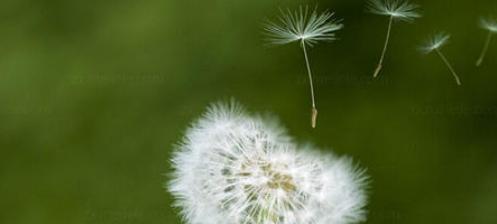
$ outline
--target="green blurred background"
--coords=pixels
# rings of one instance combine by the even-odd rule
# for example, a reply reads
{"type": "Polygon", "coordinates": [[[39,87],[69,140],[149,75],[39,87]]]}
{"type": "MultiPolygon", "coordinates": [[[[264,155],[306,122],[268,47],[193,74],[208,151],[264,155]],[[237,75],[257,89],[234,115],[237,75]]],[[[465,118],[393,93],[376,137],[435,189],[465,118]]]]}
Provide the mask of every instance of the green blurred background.
{"type": "Polygon", "coordinates": [[[1,0],[0,15],[0,223],[10,224],[25,223],[93,223],[182,223],[175,208],[171,208],[172,198],[162,187],[170,168],[168,161],[173,144],[179,141],[189,123],[201,114],[209,103],[234,97],[254,112],[269,112],[278,116],[298,142],[312,142],[323,148],[332,148],[336,153],[352,155],[372,176],[368,223],[497,223],[497,39],[491,46],[487,59],[480,69],[474,65],[487,33],[476,26],[480,15],[497,14],[497,2],[493,0],[418,0],[424,17],[413,23],[395,23],[384,69],[377,80],[371,79],[384,39],[388,18],[365,13],[362,0],[305,1],[261,0],[244,1],[222,0],[199,1],[185,0],[108,1],[26,0],[1,0]],[[312,130],[309,125],[309,92],[302,53],[297,44],[278,47],[266,47],[260,25],[267,19],[278,15],[278,8],[297,7],[301,4],[319,5],[319,9],[332,9],[344,20],[345,29],[339,32],[340,41],[320,44],[310,50],[320,113],[317,129],[312,130]],[[416,48],[427,36],[438,30],[444,30],[452,34],[451,42],[443,50],[461,76],[463,86],[459,88],[437,55],[421,55],[416,48]]]}

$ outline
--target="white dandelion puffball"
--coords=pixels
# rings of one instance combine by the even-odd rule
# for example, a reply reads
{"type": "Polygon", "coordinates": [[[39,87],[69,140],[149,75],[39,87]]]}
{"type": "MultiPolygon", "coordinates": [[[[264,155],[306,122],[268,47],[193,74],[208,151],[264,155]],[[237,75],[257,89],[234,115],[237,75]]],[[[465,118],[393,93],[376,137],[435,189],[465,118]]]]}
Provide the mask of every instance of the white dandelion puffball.
{"type": "Polygon", "coordinates": [[[173,177],[168,185],[168,189],[176,199],[176,206],[181,207],[183,219],[189,224],[340,224],[355,223],[365,220],[366,212],[364,208],[367,202],[365,191],[367,180],[364,170],[356,168],[348,158],[320,154],[307,147],[300,149],[285,135],[285,131],[269,120],[248,115],[236,104],[218,104],[211,107],[206,114],[189,128],[183,141],[173,156],[173,177]]]}

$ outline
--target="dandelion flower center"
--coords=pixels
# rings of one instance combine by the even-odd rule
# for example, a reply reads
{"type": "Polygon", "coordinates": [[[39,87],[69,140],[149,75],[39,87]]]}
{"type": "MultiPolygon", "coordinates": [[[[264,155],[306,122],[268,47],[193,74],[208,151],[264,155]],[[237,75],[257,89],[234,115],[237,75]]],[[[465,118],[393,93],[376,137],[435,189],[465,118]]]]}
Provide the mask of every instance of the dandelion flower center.
{"type": "MultiPolygon", "coordinates": [[[[297,188],[293,178],[289,173],[281,170],[289,167],[285,164],[272,164],[266,161],[258,161],[254,162],[250,161],[245,165],[243,165],[241,171],[236,176],[241,179],[242,182],[248,182],[259,183],[259,186],[249,185],[246,186],[247,189],[257,189],[261,192],[264,188],[267,190],[275,190],[279,189],[284,191],[285,193],[289,193],[294,192],[297,188]]],[[[233,178],[229,170],[224,170],[227,172],[224,172],[225,176],[229,178],[233,178]]]]}

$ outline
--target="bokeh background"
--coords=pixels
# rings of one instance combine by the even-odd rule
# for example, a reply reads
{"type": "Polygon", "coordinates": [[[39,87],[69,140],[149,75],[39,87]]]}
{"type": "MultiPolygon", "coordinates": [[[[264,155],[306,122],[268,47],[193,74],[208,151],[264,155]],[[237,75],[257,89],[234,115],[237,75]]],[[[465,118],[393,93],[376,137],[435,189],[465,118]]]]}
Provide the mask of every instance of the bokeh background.
{"type": "Polygon", "coordinates": [[[209,103],[234,97],[253,112],[268,112],[278,116],[298,142],[310,142],[339,154],[353,156],[372,176],[368,223],[472,223],[489,224],[497,222],[497,40],[491,45],[487,59],[480,69],[474,66],[486,34],[477,24],[480,15],[497,14],[497,2],[493,0],[418,0],[424,17],[411,24],[400,22],[394,24],[391,43],[380,78],[375,80],[371,77],[384,40],[388,18],[365,13],[363,0],[302,1],[264,0],[241,1],[225,0],[194,1],[190,0],[101,1],[89,0],[2,0],[0,10],[0,224],[114,223],[182,223],[176,209],[171,207],[173,199],[162,187],[171,168],[169,161],[172,145],[179,141],[187,126],[201,114],[209,103]],[[309,92],[302,53],[297,44],[278,47],[265,46],[261,25],[267,19],[277,17],[279,8],[295,8],[302,4],[318,5],[320,9],[331,9],[344,19],[345,29],[338,33],[340,40],[318,45],[310,50],[320,113],[317,129],[312,130],[309,125],[309,92]],[[447,69],[436,55],[421,55],[416,48],[427,36],[441,29],[452,34],[451,42],[443,50],[461,77],[464,86],[458,87],[447,69]]]}

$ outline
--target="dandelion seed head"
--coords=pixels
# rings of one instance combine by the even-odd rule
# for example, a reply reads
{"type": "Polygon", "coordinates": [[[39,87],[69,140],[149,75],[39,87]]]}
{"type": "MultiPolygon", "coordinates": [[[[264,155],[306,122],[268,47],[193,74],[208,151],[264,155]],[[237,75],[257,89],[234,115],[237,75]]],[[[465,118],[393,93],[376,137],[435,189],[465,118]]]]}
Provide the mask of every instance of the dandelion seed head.
{"type": "Polygon", "coordinates": [[[489,17],[487,18],[481,18],[480,21],[480,25],[482,28],[487,30],[493,33],[497,33],[497,20],[493,18],[489,17]]]}
{"type": "Polygon", "coordinates": [[[363,170],[357,168],[349,158],[332,155],[322,155],[310,146],[305,146],[298,149],[282,128],[272,122],[261,118],[248,115],[236,104],[219,104],[210,108],[208,112],[187,131],[185,139],[173,156],[173,177],[168,186],[169,191],[175,196],[177,206],[181,208],[184,219],[189,224],[319,224],[337,223],[341,224],[356,223],[365,219],[364,207],[367,200],[364,190],[367,180],[363,170]]]}
{"type": "Polygon", "coordinates": [[[390,16],[395,19],[406,21],[411,21],[422,16],[416,11],[419,7],[418,5],[410,3],[408,0],[368,0],[367,8],[370,13],[381,15],[390,16]]]}
{"type": "Polygon", "coordinates": [[[334,13],[327,11],[321,13],[317,13],[316,8],[312,11],[307,7],[300,6],[298,10],[292,11],[288,9],[286,10],[280,10],[281,12],[278,22],[268,21],[264,28],[268,37],[268,41],[272,44],[281,45],[297,41],[302,41],[302,43],[311,46],[320,41],[332,41],[336,39],[335,32],[343,28],[343,26],[340,22],[333,18],[334,13]]]}
{"type": "Polygon", "coordinates": [[[420,50],[426,53],[429,53],[435,50],[439,49],[446,44],[447,44],[449,39],[450,39],[450,35],[443,32],[440,32],[433,35],[426,41],[424,45],[421,46],[420,50]]]}

